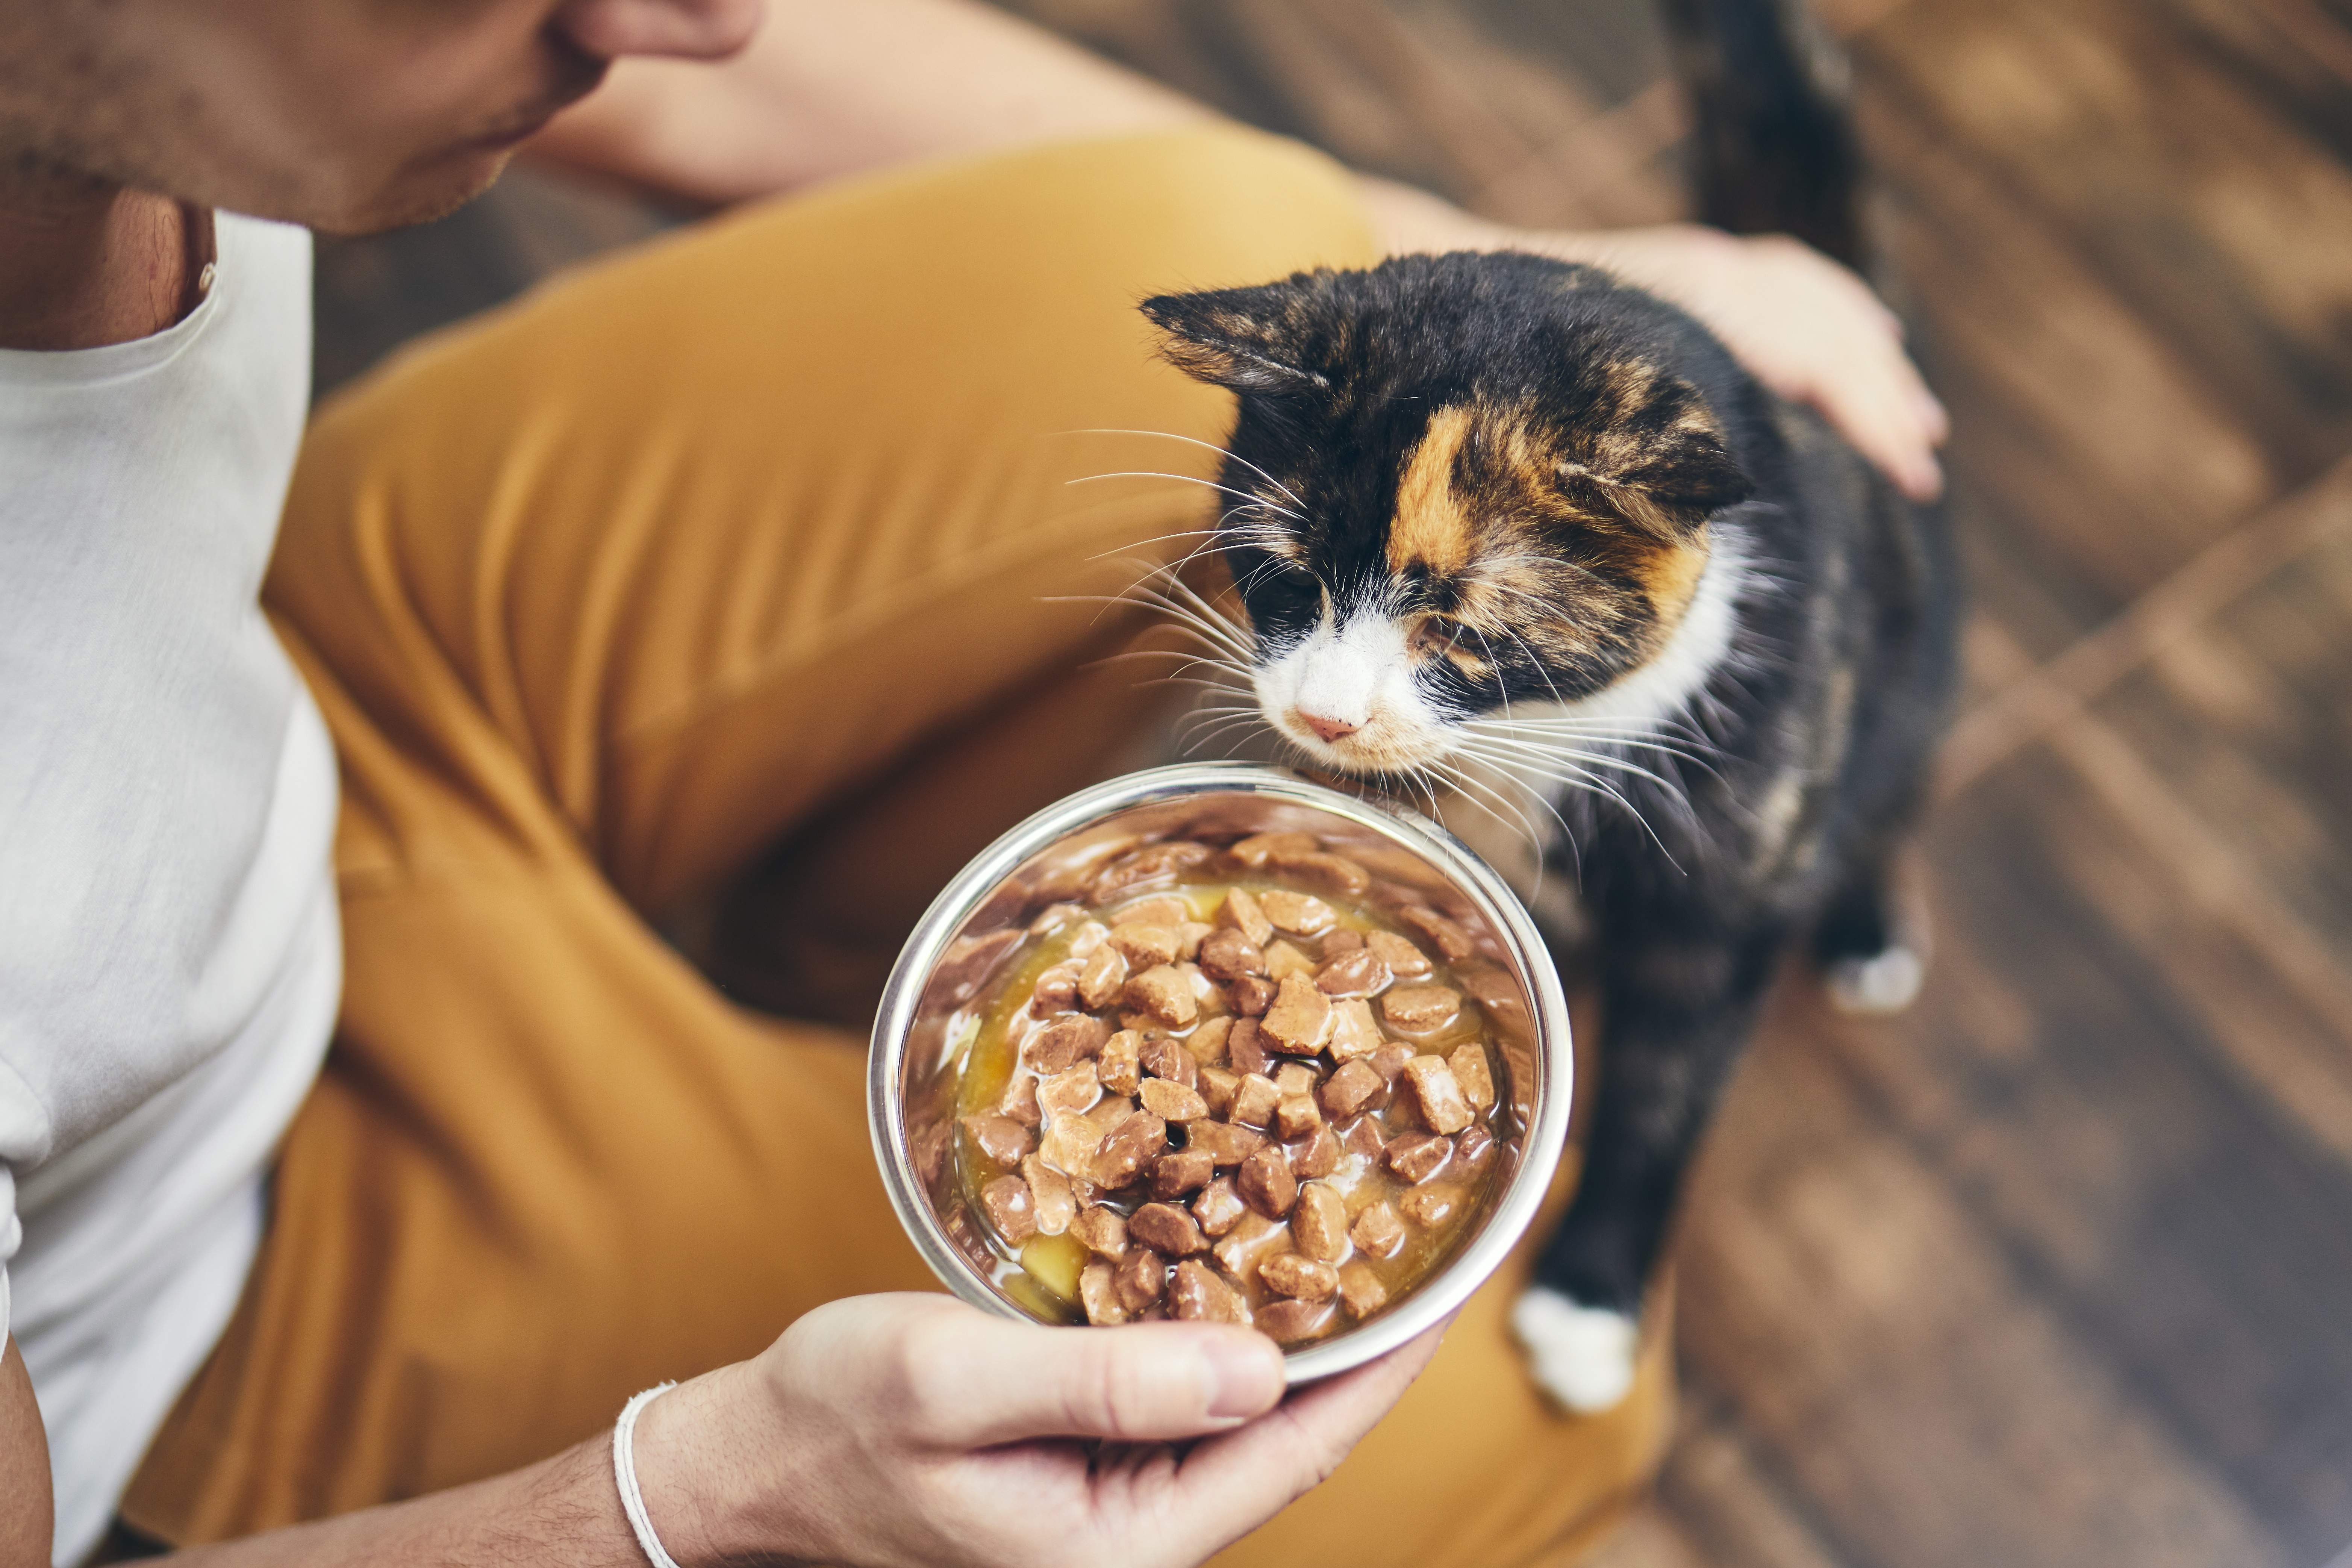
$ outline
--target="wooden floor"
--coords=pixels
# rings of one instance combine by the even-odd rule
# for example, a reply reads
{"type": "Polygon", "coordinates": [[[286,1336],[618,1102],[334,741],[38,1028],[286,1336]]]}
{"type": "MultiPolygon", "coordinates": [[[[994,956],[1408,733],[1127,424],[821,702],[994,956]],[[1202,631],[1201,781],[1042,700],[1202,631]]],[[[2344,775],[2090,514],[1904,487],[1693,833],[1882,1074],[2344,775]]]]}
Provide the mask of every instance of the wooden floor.
{"type": "MultiPolygon", "coordinates": [[[[1682,1430],[1654,1502],[1602,1555],[1606,1568],[2352,1568],[2352,8],[2342,0],[1841,0],[1820,10],[1855,55],[1864,139],[1882,179],[1881,235],[1933,377],[1954,410],[1953,497],[1976,584],[1967,696],[1921,859],[1939,942],[1927,993],[1901,1022],[1863,1026],[1825,1014],[1805,985],[1788,985],[1705,1154],[1680,1237],[1682,1430]]],[[[1522,223],[1649,222],[1681,213],[1682,113],[1641,0],[1026,0],[1013,7],[1247,118],[1522,223]]],[[[343,376],[412,327],[498,298],[552,260],[639,233],[652,221],[526,181],[436,229],[322,255],[321,375],[343,376]],[[383,309],[383,279],[422,268],[413,318],[383,309]]]]}

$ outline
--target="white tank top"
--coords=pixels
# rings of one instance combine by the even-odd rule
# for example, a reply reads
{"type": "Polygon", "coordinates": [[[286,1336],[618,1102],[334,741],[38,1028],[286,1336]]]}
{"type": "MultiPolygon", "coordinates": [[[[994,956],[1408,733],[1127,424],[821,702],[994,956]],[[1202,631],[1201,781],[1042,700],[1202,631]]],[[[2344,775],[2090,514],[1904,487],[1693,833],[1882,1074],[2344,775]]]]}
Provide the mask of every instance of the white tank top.
{"type": "Polygon", "coordinates": [[[325,1053],[340,995],[340,934],[331,865],[336,770],[324,724],[257,605],[308,402],[310,246],[301,230],[221,215],[215,280],[206,300],[176,327],[138,342],[65,353],[0,351],[0,1321],[20,1347],[42,1410],[56,1482],[58,1563],[77,1563],[100,1536],[148,1441],[228,1321],[261,1239],[263,1172],[325,1053]]]}

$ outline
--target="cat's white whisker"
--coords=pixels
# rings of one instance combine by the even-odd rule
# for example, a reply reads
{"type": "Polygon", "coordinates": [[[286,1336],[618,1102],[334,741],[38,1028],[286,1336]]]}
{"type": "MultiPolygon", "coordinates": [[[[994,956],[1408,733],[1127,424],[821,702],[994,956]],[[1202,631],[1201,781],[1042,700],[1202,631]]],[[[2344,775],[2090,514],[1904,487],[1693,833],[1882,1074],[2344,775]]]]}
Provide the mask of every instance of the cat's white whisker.
{"type": "Polygon", "coordinates": [[[1077,477],[1064,482],[1067,486],[1126,478],[1150,478],[1193,484],[1220,491],[1243,502],[1304,521],[1303,516],[1251,493],[1194,476],[1157,470],[1119,470],[1077,477]]]}
{"type": "Polygon", "coordinates": [[[1129,435],[1176,440],[1215,452],[1252,470],[1265,479],[1297,507],[1304,509],[1307,504],[1273,475],[1255,463],[1241,458],[1223,446],[1177,433],[1138,429],[1116,429],[1094,428],[1068,432],[1075,434],[1129,435]]]}

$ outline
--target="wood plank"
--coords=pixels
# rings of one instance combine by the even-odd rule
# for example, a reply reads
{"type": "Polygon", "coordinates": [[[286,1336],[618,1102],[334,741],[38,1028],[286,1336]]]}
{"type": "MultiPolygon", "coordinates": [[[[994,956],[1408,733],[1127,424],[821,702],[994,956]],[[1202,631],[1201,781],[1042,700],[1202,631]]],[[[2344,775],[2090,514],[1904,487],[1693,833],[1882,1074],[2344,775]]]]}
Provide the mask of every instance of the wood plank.
{"type": "Polygon", "coordinates": [[[1937,1151],[1898,1137],[1823,1039],[1826,1026],[1791,986],[1706,1153],[1678,1264],[1683,1272],[1685,1357],[1696,1373],[1722,1388],[1853,1562],[1923,1568],[2126,1562],[2145,1565],[2267,1564],[2292,1561],[2227,1483],[2158,1416],[2067,1301],[2051,1300],[2004,1226],[1972,1205],[1937,1151]]]}
{"type": "Polygon", "coordinates": [[[2225,405],[2239,410],[2284,483],[2301,483],[2341,452],[2352,429],[2352,281],[2334,260],[2352,240],[2352,169],[2280,117],[2261,95],[2205,61],[2158,8],[2113,0],[1947,0],[1909,7],[1870,33],[1863,56],[1870,81],[1904,100],[2044,214],[2096,276],[2137,315],[2164,323],[2164,334],[2225,405]]]}

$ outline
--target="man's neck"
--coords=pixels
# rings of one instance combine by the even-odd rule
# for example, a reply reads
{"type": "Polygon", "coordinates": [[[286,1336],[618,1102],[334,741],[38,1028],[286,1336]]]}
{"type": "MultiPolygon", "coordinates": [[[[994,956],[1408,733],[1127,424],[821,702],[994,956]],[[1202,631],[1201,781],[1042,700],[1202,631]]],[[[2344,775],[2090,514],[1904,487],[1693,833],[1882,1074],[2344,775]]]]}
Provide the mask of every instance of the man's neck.
{"type": "Polygon", "coordinates": [[[215,237],[211,212],[51,165],[0,158],[0,348],[58,350],[87,348],[142,338],[173,324],[194,309],[209,285],[215,237]]]}

